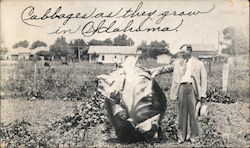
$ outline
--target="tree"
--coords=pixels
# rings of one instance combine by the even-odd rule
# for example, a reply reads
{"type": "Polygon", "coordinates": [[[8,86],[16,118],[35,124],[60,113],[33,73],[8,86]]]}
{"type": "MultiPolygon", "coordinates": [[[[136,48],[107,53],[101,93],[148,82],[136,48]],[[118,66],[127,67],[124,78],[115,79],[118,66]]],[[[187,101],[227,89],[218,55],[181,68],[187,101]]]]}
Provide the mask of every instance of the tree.
{"type": "Polygon", "coordinates": [[[4,59],[3,55],[5,55],[8,51],[8,50],[4,43],[3,39],[1,39],[0,48],[0,60],[4,59]]]}
{"type": "Polygon", "coordinates": [[[80,57],[84,57],[82,56],[87,55],[87,52],[88,48],[86,42],[82,39],[75,39],[75,40],[70,42],[69,46],[70,48],[73,52],[75,58],[78,58],[79,56],[78,54],[80,53],[80,57]]]}
{"type": "Polygon", "coordinates": [[[21,41],[13,45],[13,48],[24,47],[22,48],[27,48],[29,45],[28,41],[26,40],[22,41],[21,41]]]}
{"type": "Polygon", "coordinates": [[[8,52],[7,47],[4,46],[4,42],[5,41],[1,40],[1,42],[0,46],[1,44],[0,48],[1,46],[0,50],[0,54],[4,54],[8,52]]]}
{"type": "Polygon", "coordinates": [[[142,57],[143,59],[152,58],[156,59],[157,56],[161,54],[165,54],[172,55],[169,50],[169,44],[167,43],[163,40],[162,41],[158,42],[160,41],[152,41],[148,46],[146,42],[147,41],[142,41],[141,45],[138,46],[138,50],[141,50],[142,52],[142,57]]]}
{"type": "Polygon", "coordinates": [[[123,34],[122,35],[118,35],[118,36],[114,38],[114,45],[117,46],[133,46],[134,45],[134,41],[130,38],[127,39],[127,35],[123,34]]]}
{"type": "Polygon", "coordinates": [[[41,41],[38,40],[34,42],[33,43],[30,48],[31,49],[35,49],[35,48],[43,46],[43,47],[47,47],[47,44],[41,41]]]}
{"type": "Polygon", "coordinates": [[[159,42],[157,41],[152,41],[150,45],[148,46],[150,47],[149,50],[150,57],[156,59],[157,56],[161,54],[170,54],[169,49],[169,44],[168,44],[163,40],[159,42]]]}
{"type": "Polygon", "coordinates": [[[61,57],[72,58],[73,54],[73,52],[74,51],[70,50],[68,43],[66,41],[65,37],[62,36],[62,37],[57,38],[54,44],[51,45],[50,48],[51,53],[55,56],[56,59],[61,59],[61,57]]]}
{"type": "Polygon", "coordinates": [[[97,52],[94,52],[91,57],[92,57],[93,61],[94,60],[98,57],[99,57],[99,54],[95,53],[97,52]]]}
{"type": "Polygon", "coordinates": [[[46,59],[49,59],[49,57],[52,57],[52,52],[51,51],[47,51],[43,50],[36,53],[37,56],[42,56],[46,59]]]}
{"type": "Polygon", "coordinates": [[[112,46],[113,45],[113,41],[109,38],[105,39],[104,41],[100,40],[93,39],[90,41],[88,43],[89,46],[112,46]]]}
{"type": "Polygon", "coordinates": [[[113,45],[113,41],[109,38],[105,40],[104,39],[104,44],[107,46],[112,46],[113,45]]]}
{"type": "Polygon", "coordinates": [[[141,57],[143,58],[141,59],[145,59],[144,60],[148,58],[149,57],[148,52],[148,46],[146,41],[144,39],[139,46],[136,48],[141,51],[142,51],[141,57]]]}
{"type": "Polygon", "coordinates": [[[7,48],[1,48],[0,50],[0,54],[6,54],[8,52],[7,48]]]}
{"type": "Polygon", "coordinates": [[[89,44],[87,45],[92,46],[103,46],[104,44],[104,42],[100,40],[93,39],[87,43],[89,44]]]}
{"type": "Polygon", "coordinates": [[[243,33],[242,31],[231,26],[226,28],[223,31],[223,36],[224,42],[228,43],[227,44],[226,48],[222,49],[222,53],[231,54],[233,55],[238,54],[247,54],[249,51],[249,42],[247,38],[243,33]]]}

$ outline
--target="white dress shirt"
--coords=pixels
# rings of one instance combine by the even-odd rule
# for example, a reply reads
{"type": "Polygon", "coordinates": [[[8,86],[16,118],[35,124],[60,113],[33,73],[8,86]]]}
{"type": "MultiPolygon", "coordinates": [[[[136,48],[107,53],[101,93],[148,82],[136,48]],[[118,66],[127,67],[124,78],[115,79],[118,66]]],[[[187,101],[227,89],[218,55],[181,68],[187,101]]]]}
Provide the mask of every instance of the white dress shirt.
{"type": "Polygon", "coordinates": [[[192,80],[191,76],[192,70],[191,72],[192,66],[192,64],[193,58],[191,58],[189,59],[184,61],[185,63],[183,64],[186,64],[187,68],[186,66],[186,70],[184,74],[181,78],[181,83],[185,83],[188,82],[189,83],[190,82],[191,84],[192,80]]]}

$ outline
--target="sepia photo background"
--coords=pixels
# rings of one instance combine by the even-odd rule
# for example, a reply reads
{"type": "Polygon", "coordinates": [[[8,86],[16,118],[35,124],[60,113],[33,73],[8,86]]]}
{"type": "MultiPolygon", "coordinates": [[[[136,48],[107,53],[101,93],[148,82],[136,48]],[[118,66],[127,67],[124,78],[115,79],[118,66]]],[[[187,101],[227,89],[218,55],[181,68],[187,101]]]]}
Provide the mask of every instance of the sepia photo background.
{"type": "Polygon", "coordinates": [[[0,147],[16,146],[75,147],[79,146],[138,147],[150,146],[169,147],[246,147],[250,145],[249,86],[249,2],[245,0],[210,0],[206,1],[190,0],[174,0],[160,1],[147,0],[143,1],[133,0],[126,1],[104,0],[83,1],[77,0],[0,0],[0,34],[1,43],[0,58],[0,98],[1,104],[0,113],[0,147]],[[172,79],[172,74],[163,74],[155,78],[167,97],[167,110],[161,125],[163,135],[163,139],[129,144],[119,142],[112,127],[107,121],[104,106],[105,97],[97,92],[96,76],[102,74],[108,74],[116,68],[116,61],[111,58],[108,62],[109,55],[121,57],[120,65],[127,54],[136,55],[139,49],[142,53],[142,59],[140,64],[148,69],[169,64],[178,57],[179,47],[184,44],[191,44],[194,48],[194,53],[205,65],[208,75],[208,88],[205,102],[208,106],[208,117],[199,119],[199,124],[201,131],[200,141],[194,144],[187,142],[181,144],[177,143],[178,107],[177,102],[169,99],[169,95],[172,79]],[[149,29],[149,31],[114,31],[115,28],[124,29],[132,20],[132,30],[137,30],[141,23],[143,29],[149,29]],[[70,15],[75,16],[92,16],[89,18],[72,18],[65,22],[70,15]],[[89,49],[94,46],[98,46],[102,51],[97,50],[91,53],[89,49]],[[50,18],[55,12],[58,18],[50,18]],[[93,33],[98,26],[103,28],[93,33]],[[109,31],[103,31],[113,24],[109,31]],[[111,13],[116,16],[106,18],[111,13]],[[110,48],[110,50],[104,50],[103,46],[110,48]],[[168,31],[160,31],[164,28],[168,28],[168,31]],[[47,18],[40,18],[46,14],[47,18]],[[164,18],[162,14],[168,14],[164,18]],[[127,46],[119,48],[115,46],[127,46]]]}

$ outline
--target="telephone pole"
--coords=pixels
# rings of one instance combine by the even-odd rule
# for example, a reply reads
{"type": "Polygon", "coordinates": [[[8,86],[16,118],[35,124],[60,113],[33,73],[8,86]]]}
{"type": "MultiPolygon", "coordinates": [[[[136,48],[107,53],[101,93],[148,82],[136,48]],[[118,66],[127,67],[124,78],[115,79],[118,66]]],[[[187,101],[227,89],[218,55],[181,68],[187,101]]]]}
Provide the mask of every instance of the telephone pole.
{"type": "Polygon", "coordinates": [[[218,30],[218,43],[217,44],[218,54],[221,54],[221,52],[219,48],[220,40],[220,32],[218,30]]]}
{"type": "Polygon", "coordinates": [[[80,46],[79,44],[76,46],[71,46],[73,45],[69,46],[72,48],[76,47],[77,48],[78,58],[77,56],[79,63],[80,61],[80,56],[81,58],[80,53],[81,48],[84,48],[86,46],[80,46]]]}
{"type": "Polygon", "coordinates": [[[78,62],[80,62],[80,52],[79,45],[79,41],[77,42],[78,44],[78,62]]]}

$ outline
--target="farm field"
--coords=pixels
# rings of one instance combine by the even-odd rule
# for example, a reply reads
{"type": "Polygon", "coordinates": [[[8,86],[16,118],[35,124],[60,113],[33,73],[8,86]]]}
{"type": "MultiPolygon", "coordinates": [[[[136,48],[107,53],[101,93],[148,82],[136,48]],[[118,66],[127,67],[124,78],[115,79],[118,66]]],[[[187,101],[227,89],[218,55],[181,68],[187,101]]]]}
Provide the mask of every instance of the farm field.
{"type": "MultiPolygon", "coordinates": [[[[105,146],[126,147],[137,146],[178,147],[202,146],[211,147],[219,146],[234,147],[246,147],[250,145],[250,118],[249,113],[250,109],[249,102],[249,70],[247,66],[242,66],[231,67],[229,73],[229,84],[227,93],[221,91],[222,79],[222,65],[213,65],[210,73],[208,76],[208,97],[206,101],[209,106],[209,112],[208,117],[199,119],[202,135],[200,141],[193,145],[188,142],[178,145],[176,137],[177,115],[177,102],[168,100],[167,112],[162,123],[163,133],[163,139],[159,141],[155,140],[151,142],[136,143],[132,144],[120,143],[114,138],[114,132],[106,122],[105,114],[103,108],[104,97],[96,92],[96,87],[95,76],[99,74],[111,72],[115,65],[102,65],[85,62],[66,65],[61,65],[60,62],[51,62],[51,68],[45,67],[41,63],[24,61],[13,65],[5,64],[1,63],[1,125],[0,134],[1,146],[40,146],[55,147],[96,146],[98,147],[105,146]]],[[[171,84],[171,74],[166,74],[156,77],[156,79],[168,97],[171,84]]],[[[153,61],[143,61],[142,65],[149,68],[159,66],[153,61]]]]}

